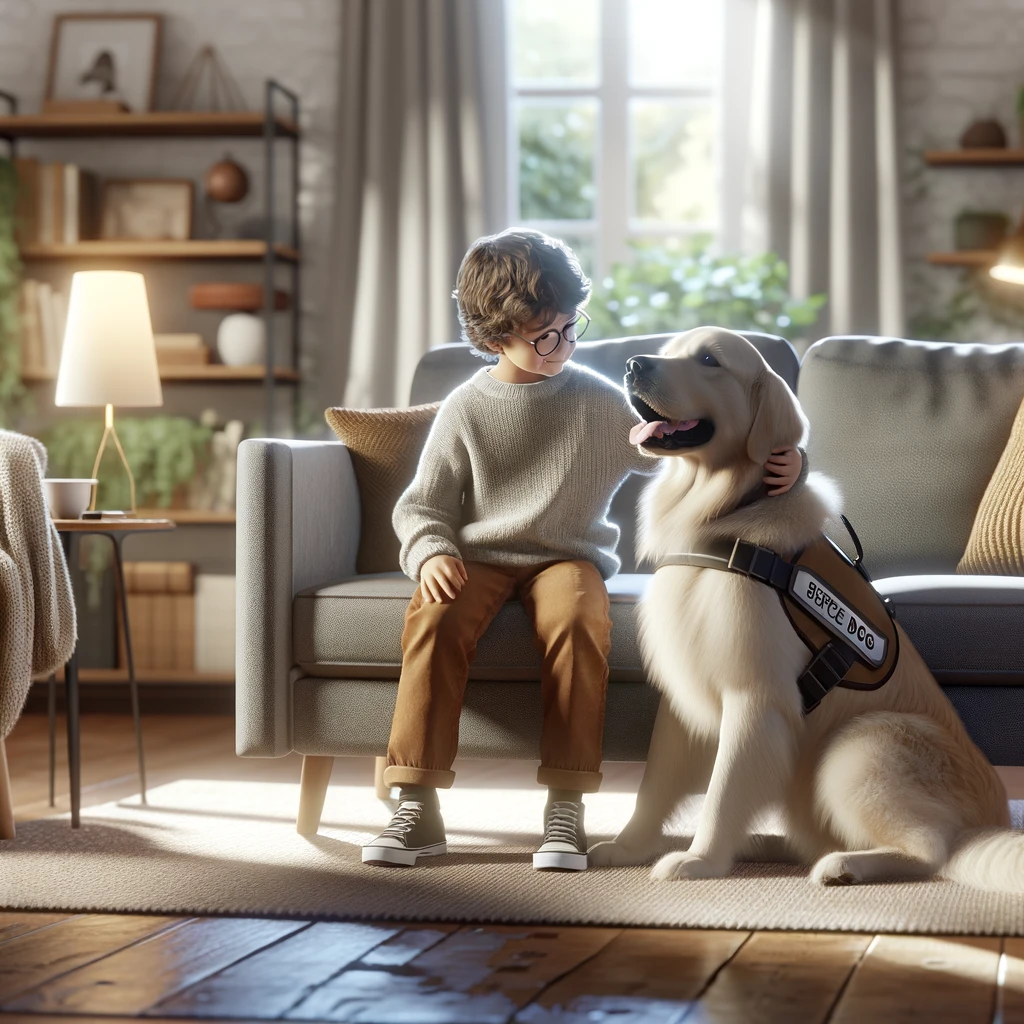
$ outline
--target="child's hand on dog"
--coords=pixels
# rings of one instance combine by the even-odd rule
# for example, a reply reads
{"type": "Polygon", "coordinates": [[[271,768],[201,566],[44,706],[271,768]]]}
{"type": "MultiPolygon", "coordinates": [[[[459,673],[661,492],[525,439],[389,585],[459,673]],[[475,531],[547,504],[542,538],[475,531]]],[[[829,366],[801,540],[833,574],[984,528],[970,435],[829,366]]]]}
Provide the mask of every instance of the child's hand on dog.
{"type": "Polygon", "coordinates": [[[786,493],[795,483],[799,479],[803,466],[802,457],[798,449],[791,447],[774,448],[765,466],[768,475],[763,478],[763,482],[770,485],[775,485],[775,489],[768,489],[768,496],[776,496],[786,493]]]}
{"type": "Polygon", "coordinates": [[[437,602],[442,604],[446,597],[451,600],[455,599],[468,579],[468,575],[462,560],[444,554],[433,556],[425,561],[420,570],[420,586],[425,603],[437,602]]]}

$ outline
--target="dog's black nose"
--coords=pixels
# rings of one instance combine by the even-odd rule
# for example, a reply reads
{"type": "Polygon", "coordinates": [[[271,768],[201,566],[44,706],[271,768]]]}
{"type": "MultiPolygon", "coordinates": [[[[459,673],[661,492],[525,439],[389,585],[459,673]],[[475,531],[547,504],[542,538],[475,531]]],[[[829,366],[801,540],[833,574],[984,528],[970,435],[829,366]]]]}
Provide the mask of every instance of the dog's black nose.
{"type": "Polygon", "coordinates": [[[650,362],[648,357],[640,356],[628,358],[626,366],[627,374],[636,377],[643,375],[644,372],[650,369],[650,362]]]}

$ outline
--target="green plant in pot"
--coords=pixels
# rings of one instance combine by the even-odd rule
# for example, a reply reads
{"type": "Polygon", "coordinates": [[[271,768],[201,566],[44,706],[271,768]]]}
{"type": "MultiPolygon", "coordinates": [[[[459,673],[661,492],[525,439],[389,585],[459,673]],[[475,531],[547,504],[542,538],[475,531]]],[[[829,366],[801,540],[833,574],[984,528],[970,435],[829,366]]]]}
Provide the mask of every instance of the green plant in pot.
{"type": "Polygon", "coordinates": [[[684,331],[707,323],[736,330],[761,331],[782,335],[791,341],[801,337],[816,321],[827,297],[818,294],[805,299],[794,299],[789,292],[788,266],[779,256],[769,253],[756,256],[712,256],[699,240],[678,250],[662,246],[634,246],[636,254],[632,262],[615,264],[607,277],[596,286],[587,312],[594,318],[588,337],[601,338],[684,331]]]}
{"type": "Polygon", "coordinates": [[[20,349],[20,332],[18,299],[21,268],[18,247],[15,239],[17,180],[13,161],[3,156],[0,160],[0,425],[8,425],[26,393],[21,380],[20,349]]]}

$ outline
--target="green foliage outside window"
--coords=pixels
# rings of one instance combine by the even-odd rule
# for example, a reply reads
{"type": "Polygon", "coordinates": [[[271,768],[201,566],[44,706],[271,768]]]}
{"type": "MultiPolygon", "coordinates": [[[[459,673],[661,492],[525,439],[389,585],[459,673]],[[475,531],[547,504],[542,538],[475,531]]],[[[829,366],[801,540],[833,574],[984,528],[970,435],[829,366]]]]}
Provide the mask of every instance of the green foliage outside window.
{"type": "Polygon", "coordinates": [[[788,265],[774,253],[751,256],[712,256],[699,241],[678,251],[656,246],[637,247],[635,257],[630,263],[618,263],[604,280],[596,284],[587,311],[593,317],[587,340],[635,335],[685,331],[701,325],[714,325],[737,330],[751,330],[780,335],[791,341],[801,337],[815,324],[827,297],[819,294],[803,300],[790,296],[788,265]]]}

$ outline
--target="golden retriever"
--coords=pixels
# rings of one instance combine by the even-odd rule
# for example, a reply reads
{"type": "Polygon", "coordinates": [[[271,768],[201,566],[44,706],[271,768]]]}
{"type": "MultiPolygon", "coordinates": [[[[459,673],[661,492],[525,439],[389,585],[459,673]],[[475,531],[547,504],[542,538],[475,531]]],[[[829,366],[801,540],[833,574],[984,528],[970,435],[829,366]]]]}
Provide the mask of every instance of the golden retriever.
{"type": "MultiPolygon", "coordinates": [[[[872,692],[836,688],[807,716],[796,683],[811,654],[794,631],[772,587],[719,569],[669,565],[655,572],[640,608],[640,641],[649,677],[663,692],[633,817],[615,840],[591,848],[591,865],[643,864],[663,851],[662,826],[685,796],[706,793],[690,849],[663,854],[651,872],[656,881],[726,876],[738,859],[793,859],[813,867],[810,878],[823,886],[926,877],[937,873],[984,888],[1024,890],[1024,839],[1010,832],[1006,793],[997,774],[968,736],[952,706],[902,629],[898,666],[886,685],[872,692]],[[754,817],[771,807],[782,812],[783,838],[748,835],[754,817]]],[[[698,550],[711,539],[742,537],[790,558],[836,522],[841,498],[833,482],[814,472],[781,497],[759,497],[764,464],[773,448],[800,444],[808,424],[791,390],[749,342],[735,333],[709,326],[671,338],[659,355],[630,359],[625,383],[633,405],[644,419],[630,435],[648,455],[665,460],[661,471],[645,492],[640,508],[640,552],[653,564],[671,552],[698,550]]]]}

